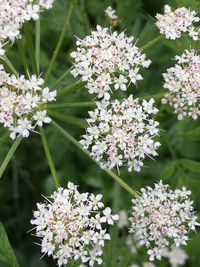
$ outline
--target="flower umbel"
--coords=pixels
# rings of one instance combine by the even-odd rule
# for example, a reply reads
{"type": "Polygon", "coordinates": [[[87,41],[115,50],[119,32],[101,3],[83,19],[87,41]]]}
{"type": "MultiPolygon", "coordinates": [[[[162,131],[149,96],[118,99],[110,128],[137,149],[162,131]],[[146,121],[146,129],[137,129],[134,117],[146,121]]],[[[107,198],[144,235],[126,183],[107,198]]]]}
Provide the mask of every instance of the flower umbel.
{"type": "Polygon", "coordinates": [[[51,254],[53,258],[57,260],[59,266],[65,265],[72,260],[76,261],[76,260],[80,259],[82,263],[88,262],[89,266],[93,266],[95,263],[100,264],[102,263],[102,249],[106,240],[110,240],[110,236],[105,228],[105,223],[112,225],[115,220],[118,220],[118,215],[112,215],[110,207],[104,208],[104,205],[101,201],[102,195],[96,195],[88,193],[79,193],[77,186],[70,182],[69,181],[67,189],[60,188],[52,194],[49,198],[45,198],[46,202],[37,204],[38,210],[34,212],[34,218],[31,222],[31,224],[36,225],[36,236],[40,238],[41,242],[41,252],[50,256],[51,254]]]}
{"type": "Polygon", "coordinates": [[[191,11],[185,7],[181,7],[177,9],[173,12],[170,6],[165,4],[164,9],[164,15],[158,14],[156,16],[157,21],[156,24],[159,29],[161,34],[164,34],[167,39],[171,39],[174,40],[178,38],[180,38],[182,33],[188,33],[188,34],[193,40],[197,40],[199,39],[198,34],[198,29],[194,27],[194,25],[193,24],[200,21],[200,18],[195,15],[198,14],[194,11],[191,11]]]}
{"type": "Polygon", "coordinates": [[[139,48],[132,44],[134,37],[129,37],[123,32],[119,34],[116,32],[111,33],[108,28],[102,28],[97,25],[97,30],[92,32],[90,36],[87,36],[82,40],[78,38],[76,42],[77,46],[77,51],[72,52],[71,55],[74,59],[74,67],[71,72],[74,77],[81,76],[82,81],[86,81],[86,86],[91,94],[96,93],[100,99],[101,98],[109,99],[111,90],[119,90],[125,91],[130,83],[136,84],[137,80],[142,80],[142,77],[139,73],[140,66],[147,68],[150,64],[150,60],[145,60],[146,56],[139,51],[139,48]]]}
{"type": "Polygon", "coordinates": [[[50,102],[55,100],[56,95],[56,91],[50,92],[48,87],[41,89],[44,82],[43,78],[38,78],[34,75],[27,81],[23,75],[18,77],[17,76],[6,73],[2,65],[0,65],[0,122],[5,126],[3,127],[8,128],[11,133],[10,135],[11,139],[15,139],[17,136],[21,135],[24,137],[28,137],[30,132],[35,130],[36,126],[41,126],[45,123],[50,123],[51,119],[47,115],[47,110],[43,106],[45,103],[50,102]]]}
{"type": "MultiPolygon", "coordinates": [[[[20,30],[22,26],[26,21],[30,21],[32,19],[36,20],[39,18],[39,14],[42,8],[48,9],[52,7],[52,4],[54,0],[1,0],[0,3],[0,47],[7,41],[15,42],[14,41],[15,39],[21,37],[20,30]]],[[[0,51],[0,57],[2,53],[0,51]]]]}
{"type": "Polygon", "coordinates": [[[177,64],[173,67],[169,68],[163,75],[165,82],[163,87],[169,90],[169,91],[162,100],[162,103],[165,104],[169,103],[174,109],[177,114],[178,119],[181,120],[187,116],[192,117],[195,121],[200,115],[200,105],[199,101],[200,95],[200,56],[193,50],[185,50],[181,56],[176,56],[177,64]]]}
{"type": "Polygon", "coordinates": [[[153,106],[154,102],[154,98],[149,101],[143,100],[141,105],[139,99],[133,99],[132,94],[128,99],[124,99],[121,103],[117,100],[111,103],[105,101],[101,102],[97,102],[97,108],[93,111],[89,112],[90,117],[87,121],[89,125],[83,138],[80,142],[83,146],[84,149],[91,149],[90,155],[100,162],[102,168],[107,168],[111,169],[115,167],[118,168],[123,165],[128,165],[128,170],[132,172],[132,168],[136,171],[140,171],[143,165],[143,161],[146,156],[156,156],[157,154],[156,150],[160,145],[160,143],[153,140],[154,137],[159,134],[158,122],[151,118],[151,114],[155,114],[159,111],[153,106]]]}
{"type": "Polygon", "coordinates": [[[149,258],[152,262],[155,258],[160,260],[162,256],[167,256],[168,254],[167,248],[171,248],[173,246],[180,247],[178,246],[187,244],[189,231],[194,231],[196,226],[200,225],[197,221],[197,216],[195,216],[192,204],[193,204],[189,197],[192,191],[187,191],[185,187],[181,189],[171,190],[168,185],[163,185],[161,181],[153,188],[149,187],[141,189],[142,195],[137,198],[132,200],[133,204],[132,211],[130,218],[131,224],[130,232],[133,233],[140,245],[145,245],[148,249],[149,258]]]}

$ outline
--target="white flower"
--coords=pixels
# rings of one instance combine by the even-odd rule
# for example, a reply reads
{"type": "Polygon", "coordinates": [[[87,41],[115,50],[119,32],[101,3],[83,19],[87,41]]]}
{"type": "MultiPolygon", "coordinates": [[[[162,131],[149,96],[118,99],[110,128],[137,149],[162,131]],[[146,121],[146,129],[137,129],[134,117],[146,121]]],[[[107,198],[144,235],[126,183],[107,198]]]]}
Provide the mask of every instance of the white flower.
{"type": "Polygon", "coordinates": [[[44,123],[50,123],[51,121],[51,117],[50,119],[47,115],[47,111],[45,110],[41,111],[37,111],[33,117],[36,122],[38,126],[43,126],[44,123]]]}
{"type": "Polygon", "coordinates": [[[129,248],[131,252],[131,253],[136,254],[137,252],[137,250],[139,246],[137,242],[135,240],[133,235],[129,234],[128,235],[126,240],[126,244],[129,248]]]}
{"type": "Polygon", "coordinates": [[[187,116],[192,117],[195,121],[200,115],[200,101],[199,103],[200,95],[200,56],[196,54],[195,50],[187,50],[180,56],[175,57],[177,64],[173,67],[167,69],[167,73],[162,74],[165,80],[164,87],[170,91],[166,94],[162,100],[162,104],[168,104],[172,106],[177,114],[177,118],[180,120],[187,116]]]}
{"type": "Polygon", "coordinates": [[[170,189],[168,185],[163,185],[161,181],[153,188],[149,187],[141,189],[141,195],[135,199],[132,200],[133,203],[131,217],[130,215],[131,226],[130,231],[134,236],[140,245],[145,245],[148,249],[149,260],[152,261],[156,258],[156,259],[160,260],[162,256],[168,256],[168,248],[174,245],[177,247],[181,245],[186,245],[188,239],[188,235],[191,230],[195,230],[195,226],[200,225],[197,221],[197,216],[194,216],[193,203],[189,198],[190,191],[186,191],[185,188],[173,190],[170,189]],[[194,228],[191,228],[190,222],[193,221],[194,228]]]}
{"type": "Polygon", "coordinates": [[[128,216],[126,211],[125,210],[121,210],[119,213],[118,228],[121,229],[127,226],[128,224],[128,216]]]}
{"type": "Polygon", "coordinates": [[[146,60],[145,54],[142,54],[138,47],[133,44],[133,37],[129,37],[123,32],[119,34],[116,32],[111,33],[108,28],[102,28],[97,25],[97,31],[92,31],[91,35],[87,36],[82,40],[77,37],[77,50],[71,53],[71,56],[74,60],[74,67],[71,73],[74,77],[81,76],[82,81],[86,81],[86,86],[90,94],[97,93],[99,98],[109,99],[111,91],[119,89],[123,91],[127,90],[127,86],[131,83],[136,84],[137,81],[142,79],[142,77],[139,73],[140,67],[148,68],[151,62],[150,60],[146,60]]]}
{"type": "Polygon", "coordinates": [[[34,218],[31,220],[31,224],[35,225],[36,236],[41,240],[41,251],[49,256],[50,255],[57,260],[59,266],[66,265],[71,260],[80,260],[83,264],[88,262],[89,266],[93,266],[95,263],[100,264],[102,263],[102,248],[106,240],[110,240],[110,236],[107,232],[103,223],[108,221],[117,219],[116,215],[112,215],[110,208],[105,208],[101,201],[102,195],[93,196],[93,194],[85,193],[79,193],[77,186],[70,182],[69,181],[67,189],[60,188],[52,194],[49,198],[45,198],[46,202],[44,203],[37,203],[38,210],[33,213],[34,218]],[[106,216],[106,219],[100,220],[106,216]]]}
{"type": "Polygon", "coordinates": [[[40,0],[39,3],[39,5],[46,9],[48,9],[52,8],[54,0],[40,0]]]}
{"type": "Polygon", "coordinates": [[[116,213],[116,215],[112,215],[111,213],[111,209],[108,207],[103,210],[103,214],[104,216],[100,219],[100,223],[101,222],[107,223],[106,222],[110,225],[113,225],[114,223],[114,221],[119,219],[119,217],[116,213]]]}
{"type": "Polygon", "coordinates": [[[115,167],[118,168],[123,165],[128,165],[128,170],[132,172],[132,168],[136,171],[140,171],[143,165],[143,161],[146,156],[156,156],[157,154],[156,150],[160,145],[160,143],[153,140],[154,137],[159,134],[158,122],[151,118],[151,114],[155,114],[159,111],[153,106],[154,100],[150,99],[148,102],[143,100],[141,105],[138,99],[133,99],[132,94],[128,99],[124,99],[121,103],[117,100],[111,103],[105,101],[101,102],[97,102],[97,108],[93,111],[89,112],[90,117],[87,121],[89,125],[83,138],[80,142],[83,146],[84,149],[91,149],[90,155],[100,162],[102,168],[107,167],[111,169],[115,167]]]}
{"type": "Polygon", "coordinates": [[[109,6],[108,6],[105,11],[105,13],[108,17],[109,18],[112,20],[117,20],[118,18],[117,14],[116,16],[116,11],[111,8],[113,7],[109,6]]]}
{"type": "Polygon", "coordinates": [[[2,56],[5,52],[3,48],[1,47],[8,41],[13,42],[17,38],[21,38],[20,30],[25,22],[30,20],[32,19],[36,20],[39,18],[39,14],[42,8],[46,8],[47,9],[51,8],[54,0],[1,0],[0,3],[0,56],[2,56]]]}
{"type": "Polygon", "coordinates": [[[4,57],[5,51],[5,49],[4,51],[3,46],[1,42],[0,43],[0,59],[3,55],[4,57]]]}
{"type": "Polygon", "coordinates": [[[26,138],[30,135],[30,131],[34,131],[36,126],[41,126],[45,123],[50,123],[51,119],[49,118],[45,109],[43,105],[48,102],[55,101],[56,91],[49,92],[49,88],[41,89],[44,82],[43,78],[38,78],[34,75],[30,77],[30,80],[26,80],[24,76],[17,76],[6,73],[2,65],[0,65],[0,123],[11,132],[10,137],[14,140],[17,136],[21,135],[26,138]]]}
{"type": "Polygon", "coordinates": [[[198,36],[198,28],[194,29],[193,23],[199,22],[200,18],[196,16],[196,12],[195,11],[191,11],[185,7],[181,7],[177,9],[173,12],[170,6],[165,4],[164,9],[164,15],[158,14],[156,16],[157,21],[156,24],[159,29],[161,34],[164,34],[167,39],[170,39],[175,40],[176,38],[180,38],[182,33],[186,33],[187,32],[191,38],[195,41],[199,39],[198,36]]]}
{"type": "Polygon", "coordinates": [[[176,267],[184,265],[186,260],[187,260],[188,257],[186,253],[183,249],[175,247],[168,253],[168,255],[169,261],[172,267],[176,267]]]}

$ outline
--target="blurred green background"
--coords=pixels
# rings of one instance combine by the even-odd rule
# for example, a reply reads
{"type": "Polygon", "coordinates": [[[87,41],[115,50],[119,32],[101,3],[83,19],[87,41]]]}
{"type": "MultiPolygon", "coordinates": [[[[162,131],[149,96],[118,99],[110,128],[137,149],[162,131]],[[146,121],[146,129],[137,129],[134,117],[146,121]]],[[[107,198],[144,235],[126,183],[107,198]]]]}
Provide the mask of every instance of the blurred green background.
{"type": "MultiPolygon", "coordinates": [[[[39,135],[32,133],[29,139],[24,139],[0,181],[0,220],[5,227],[11,244],[22,267],[45,267],[56,266],[56,263],[46,256],[41,260],[40,247],[35,244],[38,240],[27,231],[31,229],[30,220],[37,201],[42,201],[42,195],[48,195],[52,193],[54,187],[39,135]]],[[[151,185],[160,179],[174,187],[185,185],[191,190],[195,208],[200,212],[200,129],[199,122],[189,119],[179,122],[171,109],[166,106],[161,106],[159,99],[155,105],[161,110],[157,117],[161,130],[159,155],[154,161],[146,159],[145,166],[140,173],[128,173],[126,169],[121,168],[121,177],[130,185],[137,190],[146,185],[151,185]]],[[[155,25],[155,16],[157,12],[162,13],[164,4],[168,4],[175,8],[182,6],[190,7],[200,12],[200,2],[196,0],[175,1],[147,0],[77,0],[71,21],[71,26],[66,35],[64,44],[55,65],[49,81],[48,87],[70,67],[72,61],[69,55],[75,48],[75,36],[83,37],[98,25],[109,26],[104,14],[105,8],[110,5],[117,10],[117,14],[121,18],[121,22],[117,30],[126,30],[127,34],[134,36],[139,48],[160,34],[155,25]]],[[[50,125],[45,128],[53,157],[62,187],[70,180],[80,185],[80,190],[103,194],[105,204],[110,205],[115,212],[125,209],[130,212],[131,204],[131,196],[115,182],[90,159],[65,139],[50,125]]],[[[147,55],[152,61],[150,68],[143,71],[144,81],[139,81],[137,87],[131,86],[127,92],[115,94],[118,98],[126,97],[132,93],[136,96],[156,94],[162,90],[162,73],[170,66],[174,65],[172,58],[177,54],[181,53],[186,48],[193,46],[198,50],[199,42],[193,45],[190,40],[185,37],[177,41],[163,40],[145,51],[147,55]]],[[[45,73],[64,22],[67,9],[67,0],[55,0],[54,8],[48,12],[43,12],[41,20],[41,70],[45,73]]],[[[112,239],[105,248],[104,261],[104,267],[127,267],[134,263],[139,264],[148,260],[144,249],[140,249],[136,255],[132,254],[129,248],[125,246],[125,242],[128,230],[118,231],[115,227],[112,231],[112,239]]],[[[200,263],[199,249],[200,245],[200,233],[191,233],[191,239],[185,249],[188,254],[189,258],[185,266],[198,267],[200,263]]],[[[89,95],[86,89],[81,88],[63,97],[58,102],[76,102],[93,100],[94,96],[89,95]]],[[[25,74],[22,63],[22,59],[16,42],[13,46],[8,48],[8,56],[20,73],[25,74]]],[[[76,116],[78,118],[83,119],[87,116],[88,108],[67,108],[58,111],[63,114],[76,116]]],[[[78,140],[83,133],[84,129],[58,122],[65,128],[78,140]]],[[[0,160],[2,161],[11,145],[9,140],[5,143],[0,139],[1,147],[0,160]]],[[[57,86],[58,90],[78,81],[69,75],[57,86]]],[[[24,36],[20,43],[28,58],[29,50],[26,39],[24,36]]],[[[155,263],[156,266],[170,266],[166,259],[155,263]]],[[[34,22],[30,22],[29,26],[34,39],[34,22]]],[[[0,261],[0,267],[9,266],[0,261]]],[[[2,136],[5,131],[1,126],[0,132],[2,136]]]]}

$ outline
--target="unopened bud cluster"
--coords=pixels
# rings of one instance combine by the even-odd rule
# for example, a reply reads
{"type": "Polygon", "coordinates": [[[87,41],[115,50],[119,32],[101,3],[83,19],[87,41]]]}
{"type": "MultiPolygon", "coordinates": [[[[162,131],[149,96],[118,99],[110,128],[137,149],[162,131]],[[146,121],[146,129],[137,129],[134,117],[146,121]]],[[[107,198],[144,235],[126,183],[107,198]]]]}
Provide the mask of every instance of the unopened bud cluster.
{"type": "Polygon", "coordinates": [[[118,215],[112,215],[109,207],[105,208],[103,203],[101,201],[102,195],[96,195],[88,193],[79,193],[77,186],[70,182],[69,181],[67,189],[60,188],[56,191],[48,198],[46,198],[46,203],[38,203],[37,206],[38,210],[34,212],[34,219],[30,222],[36,226],[36,235],[41,241],[41,251],[49,256],[52,255],[57,261],[59,266],[65,265],[71,261],[81,260],[82,264],[88,262],[90,267],[91,266],[102,263],[102,249],[104,246],[105,241],[110,239],[110,236],[105,228],[106,224],[113,225],[114,221],[118,219],[118,215]]]}
{"type": "Polygon", "coordinates": [[[164,79],[165,83],[164,84],[164,88],[168,89],[169,91],[162,100],[162,103],[165,104],[169,103],[174,109],[177,114],[178,119],[181,120],[187,116],[192,117],[195,121],[200,115],[200,104],[199,100],[200,96],[200,57],[195,50],[185,50],[181,56],[176,56],[175,58],[177,62],[174,67],[169,68],[166,73],[163,74],[164,79]]]}
{"type": "Polygon", "coordinates": [[[165,5],[164,8],[164,15],[160,14],[157,14],[156,17],[157,20],[156,25],[159,29],[161,34],[164,34],[167,39],[171,39],[174,40],[178,38],[180,38],[183,33],[186,33],[195,41],[199,39],[198,34],[198,27],[195,27],[194,24],[200,21],[200,19],[195,11],[191,11],[184,7],[177,8],[174,13],[169,5],[165,5]]]}
{"type": "Polygon", "coordinates": [[[81,76],[82,81],[86,81],[86,86],[91,94],[96,93],[99,98],[109,99],[112,90],[120,90],[125,91],[130,83],[135,84],[138,80],[142,80],[142,76],[139,74],[140,66],[148,68],[151,62],[150,60],[146,60],[145,54],[142,54],[137,46],[133,45],[133,37],[129,37],[123,32],[119,34],[116,32],[111,33],[108,28],[102,28],[98,25],[96,31],[92,31],[91,35],[86,37],[82,40],[78,38],[76,42],[77,50],[71,53],[72,58],[74,58],[74,67],[71,72],[74,77],[81,76]]]}
{"type": "Polygon", "coordinates": [[[91,151],[90,155],[100,162],[102,169],[107,167],[110,169],[116,167],[118,168],[123,165],[127,165],[129,171],[136,170],[134,171],[139,171],[143,165],[143,161],[145,157],[157,156],[156,150],[160,145],[160,143],[153,140],[155,136],[159,134],[158,124],[160,124],[151,117],[159,111],[153,106],[155,100],[151,99],[148,101],[144,100],[140,102],[138,99],[134,99],[132,95],[125,99],[121,103],[117,100],[111,103],[107,101],[97,102],[97,108],[93,111],[89,112],[90,117],[87,121],[89,125],[83,138],[80,142],[85,150],[90,147],[91,151]]]}
{"type": "Polygon", "coordinates": [[[163,185],[161,181],[153,188],[149,187],[141,189],[141,195],[131,201],[133,202],[132,211],[130,219],[131,223],[131,231],[140,245],[145,245],[148,249],[149,258],[152,262],[155,258],[160,260],[162,256],[167,256],[168,252],[168,248],[174,246],[178,247],[186,244],[189,238],[187,234],[191,231],[195,231],[195,226],[200,225],[197,221],[197,217],[194,213],[193,208],[193,202],[189,197],[192,191],[187,191],[185,187],[181,189],[171,190],[168,185],[163,185]]]}
{"type": "Polygon", "coordinates": [[[28,137],[31,131],[35,131],[36,126],[41,126],[45,123],[50,123],[51,119],[47,115],[47,111],[43,105],[47,103],[55,100],[56,95],[56,91],[50,92],[49,88],[47,87],[43,89],[42,87],[44,80],[35,76],[36,75],[31,76],[29,80],[25,79],[24,75],[17,77],[17,76],[6,73],[2,65],[0,65],[0,123],[11,132],[9,136],[13,139],[20,135],[24,137],[28,137]]]}

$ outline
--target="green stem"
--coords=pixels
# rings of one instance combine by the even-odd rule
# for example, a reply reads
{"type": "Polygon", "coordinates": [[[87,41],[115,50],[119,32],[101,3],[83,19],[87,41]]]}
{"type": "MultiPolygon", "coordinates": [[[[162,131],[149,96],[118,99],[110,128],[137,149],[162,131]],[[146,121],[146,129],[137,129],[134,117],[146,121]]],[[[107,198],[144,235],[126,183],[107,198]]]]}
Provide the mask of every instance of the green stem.
{"type": "Polygon", "coordinates": [[[3,60],[13,73],[17,76],[18,74],[17,70],[15,68],[8,58],[6,58],[8,57],[4,55],[3,60]]]}
{"type": "Polygon", "coordinates": [[[58,112],[52,111],[48,111],[48,114],[54,118],[57,119],[62,122],[72,125],[77,126],[81,128],[83,128],[87,126],[87,122],[86,124],[85,120],[78,119],[72,116],[66,115],[58,112]]]}
{"type": "Polygon", "coordinates": [[[163,39],[163,37],[164,36],[160,35],[158,36],[152,40],[148,42],[148,43],[141,47],[141,51],[142,49],[143,51],[149,48],[155,44],[163,39]]]}
{"type": "Polygon", "coordinates": [[[67,13],[65,22],[60,36],[54,52],[53,57],[52,57],[46,73],[45,80],[45,82],[47,82],[53,68],[55,62],[64,40],[66,32],[69,26],[70,20],[72,13],[74,5],[74,3],[73,1],[69,3],[68,11],[67,13]]]}
{"type": "Polygon", "coordinates": [[[56,82],[52,84],[54,85],[51,85],[51,88],[53,88],[58,84],[69,74],[73,67],[71,66],[70,68],[65,71],[61,77],[57,80],[56,81],[56,82]]]}
{"type": "Polygon", "coordinates": [[[25,24],[24,26],[24,30],[26,38],[27,44],[26,43],[28,51],[30,60],[31,62],[32,69],[34,73],[37,73],[37,70],[35,58],[35,50],[32,38],[32,35],[31,30],[28,24],[25,24]]]}
{"type": "MultiPolygon", "coordinates": [[[[90,155],[89,151],[82,148],[82,147],[76,139],[72,136],[65,130],[63,128],[53,121],[52,123],[56,129],[72,143],[78,148],[86,155],[90,158],[98,165],[100,164],[95,160],[96,159],[90,157],[90,155]]],[[[104,171],[108,174],[116,181],[127,191],[133,196],[136,197],[138,197],[139,194],[135,191],[127,184],[117,175],[112,171],[106,168],[105,167],[104,171]]]]}
{"type": "Polygon", "coordinates": [[[16,150],[21,142],[23,138],[22,136],[19,136],[13,143],[5,158],[2,163],[0,167],[0,178],[1,178],[7,166],[16,150]]]}
{"type": "Polygon", "coordinates": [[[24,65],[24,70],[29,72],[29,67],[26,59],[26,55],[24,49],[24,47],[22,45],[21,40],[17,40],[17,43],[18,49],[20,53],[22,61],[23,67],[24,65]]]}
{"type": "Polygon", "coordinates": [[[68,86],[65,88],[59,91],[57,95],[58,98],[64,95],[72,92],[83,87],[84,87],[85,83],[86,82],[80,81],[76,83],[68,86]]]}
{"type": "Polygon", "coordinates": [[[47,109],[55,109],[60,108],[58,109],[67,108],[78,108],[76,107],[82,108],[95,107],[96,105],[96,103],[94,102],[79,102],[69,103],[65,102],[67,103],[53,104],[47,104],[47,109]]]}
{"type": "Polygon", "coordinates": [[[145,95],[147,96],[143,95],[145,96],[140,96],[137,98],[148,100],[152,98],[157,99],[159,99],[163,97],[166,93],[167,92],[159,92],[161,93],[150,95],[145,95]]]}
{"type": "Polygon", "coordinates": [[[42,142],[46,156],[49,166],[52,176],[56,189],[60,187],[59,179],[58,179],[54,163],[52,159],[52,158],[49,148],[46,137],[44,130],[41,126],[40,129],[40,131],[42,142]]]}
{"type": "Polygon", "coordinates": [[[35,30],[36,35],[35,40],[35,58],[37,70],[38,76],[40,73],[40,19],[38,19],[37,21],[36,19],[35,30]]]}

